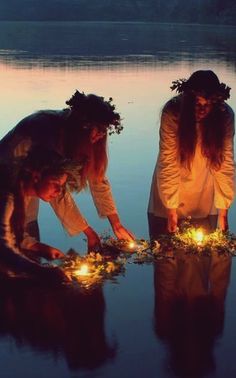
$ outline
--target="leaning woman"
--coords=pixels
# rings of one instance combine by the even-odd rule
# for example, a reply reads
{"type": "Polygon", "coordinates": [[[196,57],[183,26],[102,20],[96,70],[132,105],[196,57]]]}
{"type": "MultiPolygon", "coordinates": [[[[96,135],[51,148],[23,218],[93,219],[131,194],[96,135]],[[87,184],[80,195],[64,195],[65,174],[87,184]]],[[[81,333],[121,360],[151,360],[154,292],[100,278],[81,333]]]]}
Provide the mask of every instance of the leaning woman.
{"type": "MultiPolygon", "coordinates": [[[[92,94],[86,95],[77,91],[66,103],[68,107],[62,110],[42,110],[28,116],[18,123],[0,142],[0,158],[8,161],[17,156],[26,156],[31,146],[38,146],[56,151],[65,157],[77,161],[83,161],[83,169],[81,175],[81,189],[89,188],[99,216],[108,219],[117,238],[129,240],[134,238],[133,234],[122,225],[112,194],[110,185],[106,175],[108,161],[107,152],[107,141],[108,135],[115,133],[119,134],[122,130],[120,115],[116,112],[111,98],[107,101],[102,97],[92,94]]],[[[50,201],[53,208],[67,232],[71,237],[82,232],[87,236],[89,250],[100,247],[100,238],[81,213],[70,194],[66,192],[63,198],[50,201]]],[[[37,217],[37,205],[34,201],[31,207],[31,215],[34,210],[37,217]]]]}
{"type": "Polygon", "coordinates": [[[230,88],[223,83],[221,83],[215,73],[210,70],[200,70],[193,73],[188,80],[183,79],[174,81],[171,89],[180,93],[167,102],[162,110],[160,131],[159,153],[153,176],[149,201],[148,213],[150,236],[155,239],[160,233],[175,232],[180,221],[187,217],[191,217],[193,223],[205,225],[210,231],[218,226],[223,231],[228,229],[227,213],[234,199],[234,152],[233,148],[234,128],[234,113],[230,106],[225,102],[230,96],[230,88]]]}
{"type": "Polygon", "coordinates": [[[17,159],[7,165],[0,163],[0,172],[1,176],[0,189],[0,264],[1,270],[11,275],[13,273],[26,273],[34,276],[52,280],[61,281],[66,279],[65,275],[59,268],[47,267],[40,264],[40,258],[42,257],[48,260],[58,259],[65,256],[60,250],[46,244],[41,243],[27,232],[27,227],[26,212],[32,198],[41,199],[48,202],[56,198],[60,198],[68,185],[75,190],[78,185],[76,176],[78,176],[80,167],[68,160],[66,160],[56,153],[48,150],[35,149],[31,151],[26,159],[17,159]]]}

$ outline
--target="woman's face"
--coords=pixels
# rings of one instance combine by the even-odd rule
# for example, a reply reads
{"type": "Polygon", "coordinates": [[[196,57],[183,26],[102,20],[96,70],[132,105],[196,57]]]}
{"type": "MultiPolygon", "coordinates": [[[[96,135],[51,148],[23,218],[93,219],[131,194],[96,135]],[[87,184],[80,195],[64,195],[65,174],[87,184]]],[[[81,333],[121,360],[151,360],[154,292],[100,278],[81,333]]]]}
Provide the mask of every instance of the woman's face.
{"type": "Polygon", "coordinates": [[[90,142],[93,144],[97,142],[106,136],[107,132],[105,128],[104,131],[101,130],[97,127],[93,127],[90,134],[90,142]]]}
{"type": "Polygon", "coordinates": [[[202,120],[211,112],[212,108],[212,102],[210,99],[200,96],[196,96],[195,101],[195,113],[196,121],[198,121],[198,122],[202,120]]]}
{"type": "Polygon", "coordinates": [[[56,177],[54,176],[48,176],[41,178],[40,178],[34,183],[34,187],[35,193],[39,198],[47,202],[49,202],[60,195],[62,192],[65,186],[68,177],[66,173],[61,176],[56,177]]]}

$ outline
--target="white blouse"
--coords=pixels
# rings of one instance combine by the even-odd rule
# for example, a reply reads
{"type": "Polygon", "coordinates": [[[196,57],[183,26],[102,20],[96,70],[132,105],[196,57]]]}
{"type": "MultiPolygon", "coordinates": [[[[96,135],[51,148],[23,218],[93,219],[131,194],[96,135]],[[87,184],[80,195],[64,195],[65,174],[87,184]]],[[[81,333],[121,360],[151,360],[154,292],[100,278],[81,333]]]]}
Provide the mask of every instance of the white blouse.
{"type": "Polygon", "coordinates": [[[234,128],[234,114],[231,108],[226,104],[224,106],[224,118],[225,126],[228,130],[224,145],[224,160],[219,170],[215,170],[210,168],[206,159],[203,155],[201,149],[201,140],[200,125],[197,125],[197,143],[194,156],[190,170],[180,166],[178,151],[178,141],[177,137],[178,117],[176,110],[176,105],[170,100],[165,106],[162,113],[160,129],[160,133],[159,154],[153,176],[148,208],[148,212],[156,216],[163,217],[167,217],[167,213],[166,209],[177,209],[177,213],[179,218],[190,216],[194,218],[204,218],[211,214],[217,214],[217,209],[228,209],[232,203],[234,198],[234,148],[233,144],[234,128]]]}

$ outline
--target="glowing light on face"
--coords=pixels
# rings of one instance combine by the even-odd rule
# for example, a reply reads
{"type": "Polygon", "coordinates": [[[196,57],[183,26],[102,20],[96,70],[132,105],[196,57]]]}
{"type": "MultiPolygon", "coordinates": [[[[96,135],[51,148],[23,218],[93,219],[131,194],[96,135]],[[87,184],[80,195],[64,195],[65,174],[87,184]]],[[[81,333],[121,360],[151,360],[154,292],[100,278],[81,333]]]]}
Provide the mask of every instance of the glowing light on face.
{"type": "Polygon", "coordinates": [[[89,274],[89,268],[87,264],[82,264],[84,265],[81,265],[80,269],[76,270],[75,273],[76,276],[88,276],[89,274]]]}

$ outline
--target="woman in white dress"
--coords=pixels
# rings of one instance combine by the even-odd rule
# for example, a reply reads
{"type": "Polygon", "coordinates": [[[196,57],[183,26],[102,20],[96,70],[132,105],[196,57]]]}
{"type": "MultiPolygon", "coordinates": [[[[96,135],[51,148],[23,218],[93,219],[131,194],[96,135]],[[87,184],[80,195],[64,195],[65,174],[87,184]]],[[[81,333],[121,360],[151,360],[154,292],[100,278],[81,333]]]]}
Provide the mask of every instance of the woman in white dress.
{"type": "Polygon", "coordinates": [[[176,231],[178,223],[186,217],[191,217],[194,222],[205,224],[214,229],[218,223],[218,227],[222,230],[228,229],[227,214],[228,210],[234,199],[234,151],[233,147],[234,127],[234,112],[225,102],[229,97],[230,88],[220,82],[215,73],[209,70],[204,71],[200,70],[193,73],[188,80],[183,79],[174,81],[171,89],[180,93],[166,103],[162,111],[160,129],[160,147],[151,187],[148,210],[149,227],[151,239],[162,233],[176,231]]]}

